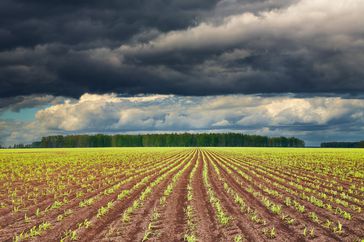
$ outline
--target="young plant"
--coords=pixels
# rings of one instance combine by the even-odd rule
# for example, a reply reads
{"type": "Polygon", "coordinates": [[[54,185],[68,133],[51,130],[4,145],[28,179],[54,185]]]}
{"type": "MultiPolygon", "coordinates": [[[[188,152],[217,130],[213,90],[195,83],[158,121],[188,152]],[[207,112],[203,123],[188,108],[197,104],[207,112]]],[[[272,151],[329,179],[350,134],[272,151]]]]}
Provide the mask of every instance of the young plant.
{"type": "Polygon", "coordinates": [[[276,231],[275,227],[271,227],[273,228],[267,228],[263,229],[263,233],[265,234],[267,238],[272,239],[276,238],[276,231]]]}

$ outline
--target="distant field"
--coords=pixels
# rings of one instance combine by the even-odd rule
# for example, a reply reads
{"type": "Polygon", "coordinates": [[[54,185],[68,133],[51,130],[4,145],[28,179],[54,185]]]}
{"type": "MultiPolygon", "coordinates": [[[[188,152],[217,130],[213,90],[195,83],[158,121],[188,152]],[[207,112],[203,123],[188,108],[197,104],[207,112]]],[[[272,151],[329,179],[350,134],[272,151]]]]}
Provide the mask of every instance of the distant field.
{"type": "Polygon", "coordinates": [[[364,237],[364,149],[239,148],[81,148],[77,149],[32,149],[0,150],[0,241],[188,241],[361,241],[364,237]]]}

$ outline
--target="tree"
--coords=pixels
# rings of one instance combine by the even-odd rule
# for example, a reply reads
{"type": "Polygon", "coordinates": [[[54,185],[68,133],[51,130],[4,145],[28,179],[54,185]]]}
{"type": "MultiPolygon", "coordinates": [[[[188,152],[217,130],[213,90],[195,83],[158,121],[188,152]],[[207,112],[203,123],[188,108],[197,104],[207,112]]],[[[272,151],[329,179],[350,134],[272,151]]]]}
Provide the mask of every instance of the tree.
{"type": "Polygon", "coordinates": [[[184,133],[180,134],[174,133],[168,134],[154,134],[132,135],[106,135],[102,134],[90,135],[49,136],[43,137],[40,142],[35,142],[30,146],[35,147],[46,147],[50,148],[61,147],[133,147],[164,146],[180,146],[184,147],[207,146],[225,146],[240,147],[245,146],[268,147],[304,147],[304,141],[293,137],[288,138],[286,137],[270,137],[254,135],[247,135],[239,133],[200,133],[196,134],[184,133]]]}

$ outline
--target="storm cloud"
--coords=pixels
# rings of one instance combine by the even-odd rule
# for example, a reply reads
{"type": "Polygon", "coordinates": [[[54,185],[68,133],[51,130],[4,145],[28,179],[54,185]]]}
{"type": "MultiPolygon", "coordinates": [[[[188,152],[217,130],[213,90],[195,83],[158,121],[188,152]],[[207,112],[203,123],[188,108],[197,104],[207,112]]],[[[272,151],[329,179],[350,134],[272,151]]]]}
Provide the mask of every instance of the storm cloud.
{"type": "Polygon", "coordinates": [[[250,94],[255,93],[336,93],[340,95],[344,93],[356,94],[364,92],[364,30],[362,26],[364,19],[364,2],[360,0],[337,1],[321,0],[286,0],[270,1],[232,0],[212,1],[202,0],[188,1],[184,0],[164,1],[159,0],[139,1],[61,1],[23,0],[5,0],[0,2],[0,97],[6,98],[24,95],[44,94],[78,98],[86,92],[97,93],[122,93],[127,94],[150,93],[186,95],[250,94]]]}
{"type": "Polygon", "coordinates": [[[57,134],[155,132],[221,132],[230,131],[275,136],[296,136],[303,139],[310,145],[318,145],[321,141],[340,140],[361,140],[364,132],[364,27],[364,0],[333,1],[329,0],[164,0],[87,1],[1,0],[0,5],[0,144],[28,143],[47,135],[57,134]]]}

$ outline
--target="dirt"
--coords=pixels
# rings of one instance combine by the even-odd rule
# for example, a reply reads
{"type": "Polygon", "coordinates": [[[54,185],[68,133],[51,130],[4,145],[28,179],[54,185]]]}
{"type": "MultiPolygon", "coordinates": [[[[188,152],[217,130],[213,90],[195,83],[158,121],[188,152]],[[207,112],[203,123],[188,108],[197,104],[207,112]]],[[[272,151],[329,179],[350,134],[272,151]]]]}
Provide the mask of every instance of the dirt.
{"type": "MultiPolygon", "coordinates": [[[[121,220],[121,213],[128,207],[118,207],[118,211],[115,215],[115,217],[110,219],[107,228],[104,221],[102,224],[102,230],[94,235],[86,234],[83,238],[84,242],[91,238],[94,241],[98,241],[102,239],[109,241],[135,241],[138,234],[144,233],[143,225],[148,221],[149,217],[148,215],[153,212],[153,209],[161,196],[164,190],[173,176],[179,171],[175,171],[155,187],[153,189],[152,193],[148,199],[148,200],[143,203],[142,207],[138,209],[135,213],[133,213],[131,218],[132,222],[128,223],[123,223],[121,220]]],[[[187,159],[181,159],[180,161],[186,164],[187,159]]],[[[113,217],[112,215],[108,215],[108,217],[113,217]]],[[[145,187],[142,189],[140,190],[145,190],[145,187]]],[[[94,227],[92,230],[95,231],[94,227]]],[[[127,204],[130,205],[131,203],[127,204]]]]}
{"type": "Polygon", "coordinates": [[[166,241],[183,240],[183,235],[184,229],[186,222],[184,219],[184,209],[186,204],[186,200],[188,177],[193,167],[196,163],[198,155],[197,151],[191,159],[191,163],[190,165],[179,178],[171,194],[164,205],[160,205],[159,200],[160,196],[156,196],[154,200],[154,204],[145,210],[150,213],[146,216],[144,216],[144,221],[140,222],[138,232],[135,232],[131,238],[135,241],[140,241],[143,239],[144,233],[147,227],[151,220],[151,212],[157,211],[159,215],[159,219],[152,223],[153,227],[153,233],[148,237],[150,241],[166,241]]]}
{"type": "MultiPolygon", "coordinates": [[[[319,217],[325,220],[328,219],[335,222],[340,221],[343,225],[343,229],[345,232],[340,237],[331,231],[323,228],[306,217],[303,217],[301,213],[294,209],[288,209],[291,215],[297,219],[302,218],[301,224],[307,225],[315,229],[315,237],[319,237],[321,241],[327,240],[330,241],[336,240],[337,241],[342,241],[344,237],[346,241],[353,241],[353,238],[358,238],[363,232],[363,224],[355,221],[351,221],[350,224],[357,227],[349,226],[348,224],[349,222],[323,209],[321,209],[311,204],[305,200],[303,200],[299,197],[289,194],[283,190],[277,188],[259,178],[255,177],[256,184],[261,183],[272,189],[276,190],[281,194],[292,197],[298,201],[311,211],[316,213],[319,217]]],[[[273,196],[271,196],[268,194],[264,194],[267,196],[274,202],[279,203],[283,203],[273,196]]],[[[241,179],[247,186],[251,184],[253,188],[257,190],[260,189],[253,183],[249,183],[241,179]]],[[[254,177],[253,173],[246,170],[245,172],[250,175],[254,177]]],[[[262,204],[262,210],[266,208],[262,204]]],[[[301,226],[302,231],[305,226],[301,226]]],[[[222,160],[226,158],[221,157],[222,160]]],[[[287,183],[283,185],[288,186],[287,183]]],[[[253,169],[251,166],[249,169],[253,169]]],[[[304,215],[307,215],[306,211],[304,215]]],[[[282,206],[287,209],[284,205],[282,206]]]]}
{"type": "MultiPolygon", "coordinates": [[[[39,218],[35,218],[34,219],[35,215],[31,217],[31,223],[24,223],[24,215],[18,215],[18,219],[14,221],[15,223],[5,227],[0,233],[0,241],[5,241],[10,240],[16,234],[22,231],[28,231],[34,226],[36,226],[45,221],[51,222],[53,226],[50,230],[48,230],[46,235],[47,239],[53,240],[59,240],[64,234],[64,232],[75,227],[77,227],[77,223],[82,222],[86,218],[90,217],[96,211],[97,213],[97,208],[105,205],[113,196],[115,197],[121,190],[129,188],[135,184],[137,180],[123,186],[111,196],[106,196],[92,205],[92,206],[81,208],[78,206],[80,201],[93,197],[104,190],[113,186],[116,182],[106,187],[99,189],[87,194],[81,199],[77,199],[71,200],[66,206],[62,206],[60,209],[50,210],[46,215],[39,218]],[[72,216],[67,217],[61,221],[57,221],[57,216],[63,213],[66,209],[72,209],[73,211],[72,216]]],[[[45,201],[46,204],[41,207],[45,207],[49,205],[48,202],[50,201],[45,201]]],[[[36,207],[32,208],[35,212],[36,207]]]]}
{"type": "MultiPolygon", "coordinates": [[[[222,184],[217,181],[216,177],[217,175],[212,173],[210,176],[213,183],[216,191],[222,197],[221,201],[228,207],[230,211],[235,211],[234,218],[241,224],[247,227],[244,228],[248,237],[255,241],[262,241],[267,240],[261,231],[265,228],[268,228],[274,226],[277,231],[277,235],[276,239],[280,241],[289,241],[290,238],[296,241],[299,239],[296,232],[288,228],[277,218],[267,212],[264,206],[261,205],[259,201],[250,194],[241,189],[240,185],[233,180],[221,167],[219,167],[226,182],[236,191],[243,197],[246,202],[248,206],[256,208],[257,212],[263,216],[269,222],[269,226],[266,225],[262,226],[258,226],[248,219],[245,215],[241,213],[240,209],[224,191],[222,184]],[[249,231],[253,231],[256,233],[253,234],[249,231]]],[[[218,159],[213,161],[218,164],[218,159]]],[[[209,170],[211,171],[213,170],[212,165],[209,170]]]]}
{"type": "MultiPolygon", "coordinates": [[[[78,218],[79,223],[87,219],[92,222],[91,228],[86,229],[82,229],[77,231],[78,237],[80,241],[89,241],[95,237],[99,234],[102,234],[106,227],[114,221],[120,221],[121,212],[131,204],[146,187],[148,184],[141,187],[133,193],[121,201],[117,200],[117,196],[122,190],[129,189],[133,186],[143,178],[151,173],[153,174],[151,181],[155,180],[159,176],[158,171],[152,170],[144,176],[134,180],[134,181],[121,188],[112,195],[103,197],[101,201],[99,201],[85,211],[80,211],[74,216],[78,218]],[[115,201],[114,207],[108,212],[106,216],[102,217],[99,219],[96,217],[97,213],[97,209],[101,207],[106,205],[109,201],[115,201]]],[[[69,229],[62,226],[58,231],[66,231],[69,229]]],[[[74,224],[69,228],[75,229],[77,228],[77,223],[72,223],[74,224]]],[[[173,160],[170,162],[174,162],[173,160]]]]}
{"type": "MultiPolygon", "coordinates": [[[[291,171],[287,170],[281,172],[275,168],[263,167],[264,171],[273,173],[276,178],[265,176],[263,180],[264,173],[254,166],[254,162],[264,162],[247,157],[228,156],[215,150],[203,149],[189,149],[159,159],[150,160],[144,165],[148,168],[142,175],[137,164],[127,166],[131,174],[113,174],[110,184],[105,184],[103,176],[97,176],[93,184],[94,190],[79,198],[74,195],[81,188],[71,184],[67,189],[73,189],[67,204],[57,209],[51,210],[39,217],[34,216],[37,208],[43,210],[54,202],[54,198],[50,196],[44,196],[38,204],[29,204],[26,212],[31,220],[27,224],[24,220],[24,211],[15,214],[5,209],[0,211],[0,241],[12,241],[14,235],[27,231],[45,221],[49,222],[53,225],[40,235],[29,239],[31,241],[58,241],[65,236],[66,231],[74,231],[78,241],[142,241],[150,223],[151,232],[148,236],[148,241],[183,241],[188,227],[186,217],[185,210],[188,204],[193,208],[193,220],[195,224],[195,235],[201,242],[234,241],[239,235],[246,241],[353,241],[364,236],[364,223],[363,212],[354,215],[352,220],[345,220],[338,215],[317,207],[305,200],[273,185],[273,181],[291,190],[297,190],[287,182],[295,180],[288,177],[291,171]],[[140,195],[147,187],[161,175],[160,168],[155,168],[157,164],[170,164],[178,169],[168,174],[165,179],[152,188],[152,192],[146,199],[131,215],[130,222],[126,223],[121,221],[122,214],[140,195]],[[339,221],[343,224],[344,234],[337,234],[312,221],[308,217],[308,212],[300,213],[294,208],[285,206],[283,198],[288,196],[298,201],[308,210],[314,212],[323,220],[329,219],[335,222],[339,221]],[[224,211],[231,219],[227,225],[219,224],[215,207],[210,202],[206,186],[203,181],[203,172],[204,162],[207,166],[209,182],[224,211]],[[295,219],[294,223],[289,225],[263,205],[259,199],[244,189],[250,186],[275,203],[281,205],[285,214],[295,219]],[[234,200],[231,194],[224,189],[224,182],[236,193],[265,220],[266,224],[253,223],[247,212],[242,210],[234,200]],[[175,174],[183,168],[189,162],[188,166],[177,180],[172,192],[168,197],[164,205],[160,205],[160,199],[175,174]],[[117,199],[118,194],[127,189],[131,188],[146,176],[150,176],[149,182],[143,185],[121,200],[117,199]],[[246,180],[230,167],[231,163],[240,164],[242,170],[253,178],[252,183],[246,180]],[[192,170],[196,165],[197,169],[191,181],[193,196],[193,200],[187,201],[187,188],[192,170]],[[111,194],[102,194],[105,190],[130,177],[133,177],[128,183],[124,184],[111,194]],[[108,204],[113,201],[113,206],[103,217],[97,217],[98,209],[108,204]],[[259,188],[258,184],[262,184],[270,189],[278,191],[283,197],[273,196],[259,188]],[[78,202],[91,197],[97,198],[92,205],[81,208],[78,202]],[[304,236],[302,232],[305,227],[314,229],[315,233],[314,237],[304,236]],[[276,234],[274,238],[269,238],[263,231],[275,227],[276,234]],[[73,213],[58,221],[57,217],[68,209],[72,209],[73,213]],[[88,228],[78,225],[87,219],[92,224],[88,228]],[[152,216],[156,211],[159,215],[158,219],[152,221],[152,216]],[[213,163],[215,164],[219,172],[215,171],[213,163]],[[231,175],[225,167],[231,168],[231,175]],[[280,179],[287,181],[283,183],[280,179]]],[[[44,186],[44,184],[34,183],[34,186],[44,186]]],[[[324,177],[318,176],[321,182],[324,177]]],[[[299,175],[295,170],[291,173],[299,175]]]]}
{"type": "Polygon", "coordinates": [[[213,208],[209,202],[208,199],[205,187],[204,187],[202,178],[203,164],[202,160],[201,151],[199,151],[199,165],[194,176],[192,181],[193,195],[192,205],[196,213],[197,233],[197,237],[202,241],[210,242],[215,241],[220,241],[223,239],[223,235],[219,228],[218,223],[215,218],[215,213],[213,208]]]}
{"type": "MultiPolygon", "coordinates": [[[[333,180],[343,186],[345,190],[349,189],[351,184],[341,181],[339,178],[335,177],[330,177],[326,175],[316,174],[312,171],[294,169],[292,168],[288,171],[276,168],[269,167],[269,168],[266,167],[262,168],[269,172],[273,171],[278,177],[282,177],[278,174],[283,174],[286,176],[291,176],[293,175],[308,178],[308,182],[314,183],[314,181],[318,181],[322,182],[320,185],[320,189],[325,188],[336,191],[338,194],[336,197],[341,199],[352,203],[357,205],[361,205],[357,203],[356,203],[344,198],[342,198],[338,195],[342,192],[335,187],[337,186],[331,187],[324,184],[329,180],[333,180]]],[[[360,194],[350,194],[351,197],[361,200],[364,198],[364,193],[360,194]]],[[[247,157],[243,159],[252,162],[250,161],[262,163],[261,162],[263,161],[260,159],[249,157],[247,157]]],[[[305,186],[306,182],[306,181],[303,180],[301,184],[301,185],[305,186]]],[[[289,181],[291,180],[295,181],[293,179],[289,179],[285,178],[289,181]]]]}

